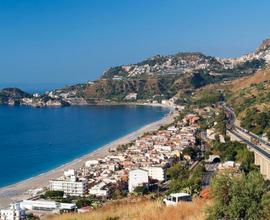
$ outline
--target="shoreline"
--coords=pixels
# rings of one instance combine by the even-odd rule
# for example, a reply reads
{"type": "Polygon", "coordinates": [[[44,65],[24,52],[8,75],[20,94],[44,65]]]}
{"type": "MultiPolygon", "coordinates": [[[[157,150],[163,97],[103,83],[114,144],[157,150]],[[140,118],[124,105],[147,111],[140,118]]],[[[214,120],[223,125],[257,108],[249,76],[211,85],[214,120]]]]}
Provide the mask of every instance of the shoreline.
{"type": "MultiPolygon", "coordinates": [[[[14,202],[29,198],[30,196],[27,191],[48,186],[49,180],[57,178],[63,175],[63,171],[70,169],[78,169],[84,165],[87,160],[97,158],[102,158],[110,154],[109,148],[114,148],[119,145],[131,142],[142,135],[146,132],[157,130],[161,125],[170,124],[174,119],[172,108],[163,105],[162,106],[170,109],[170,111],[159,120],[146,125],[132,132],[109,143],[98,148],[94,151],[87,154],[53,169],[38,175],[16,183],[11,185],[0,188],[0,208],[4,208],[8,207],[11,202],[14,202]]],[[[153,106],[161,106],[161,105],[150,105],[153,106]]]]}

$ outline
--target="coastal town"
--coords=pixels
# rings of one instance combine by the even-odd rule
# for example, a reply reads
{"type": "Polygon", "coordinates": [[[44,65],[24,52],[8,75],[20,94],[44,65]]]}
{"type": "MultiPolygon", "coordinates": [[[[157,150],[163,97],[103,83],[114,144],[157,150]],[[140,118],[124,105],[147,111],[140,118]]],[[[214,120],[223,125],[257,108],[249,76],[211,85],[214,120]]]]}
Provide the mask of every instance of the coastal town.
{"type": "MultiPolygon", "coordinates": [[[[270,177],[268,165],[269,161],[263,159],[269,156],[269,142],[270,134],[268,129],[254,128],[253,120],[260,124],[264,119],[258,118],[252,119],[249,112],[249,118],[243,125],[237,120],[233,109],[241,111],[230,95],[234,92],[229,88],[235,81],[226,81],[213,88],[207,86],[195,89],[202,76],[197,74],[189,74],[195,78],[186,80],[195,83],[185,89],[179,90],[173,87],[168,90],[162,90],[167,84],[160,87],[161,83],[172,83],[168,77],[157,79],[151,78],[153,70],[158,74],[165,71],[172,79],[174,68],[183,70],[185,74],[199,69],[208,70],[211,77],[217,76],[214,68],[217,61],[198,54],[181,54],[174,57],[154,57],[134,66],[122,66],[107,70],[100,80],[94,81],[39,94],[29,94],[15,88],[8,88],[0,91],[0,104],[9,105],[24,105],[38,108],[86,105],[142,105],[169,109],[169,113],[165,117],[100,148],[91,153],[38,176],[26,180],[0,189],[0,220],[9,220],[41,219],[56,215],[61,215],[67,213],[91,213],[114,202],[128,202],[142,199],[158,201],[163,207],[175,205],[181,202],[191,202],[200,198],[205,202],[209,200],[212,180],[220,174],[228,173],[235,177],[256,173],[264,184],[270,177]],[[132,77],[145,76],[146,73],[150,78],[138,80],[132,77]],[[142,92],[137,85],[139,81],[145,85],[142,92]],[[177,65],[174,61],[175,57],[180,60],[177,65]],[[162,66],[155,65],[162,59],[162,66]],[[187,65],[182,59],[190,60],[187,65]],[[251,133],[248,128],[255,129],[251,133]],[[138,75],[133,75],[134,70],[138,75]]],[[[249,63],[263,55],[268,63],[269,47],[257,51],[251,56],[244,56],[240,60],[219,61],[225,69],[236,68],[239,63],[245,64],[246,71],[253,71],[249,63]]],[[[267,89],[266,74],[260,70],[261,66],[261,60],[255,62],[260,78],[266,85],[258,84],[247,84],[253,89],[267,89]]],[[[238,100],[244,94],[235,93],[238,100]]]]}
{"type": "MultiPolygon", "coordinates": [[[[182,164],[189,169],[194,169],[200,164],[204,157],[205,145],[202,141],[203,137],[210,140],[215,138],[215,129],[202,130],[199,123],[202,118],[211,118],[215,109],[210,106],[203,108],[196,108],[191,111],[184,106],[174,104],[174,99],[169,100],[163,100],[161,104],[171,109],[170,113],[166,116],[174,119],[165,124],[153,131],[146,132],[130,142],[118,145],[117,147],[107,149],[107,154],[103,157],[98,157],[85,161],[83,166],[76,169],[67,169],[60,177],[48,180],[48,185],[43,188],[30,189],[25,193],[29,198],[12,202],[9,208],[1,210],[0,215],[2,220],[16,220],[25,219],[27,215],[32,214],[40,217],[57,213],[74,212],[82,213],[91,211],[95,207],[102,206],[105,202],[136,195],[140,195],[147,191],[157,193],[164,196],[168,190],[170,182],[170,177],[167,171],[176,164],[182,164]]],[[[239,166],[232,161],[225,162],[219,166],[212,166],[212,172],[219,168],[235,168],[239,166]]],[[[220,161],[220,156],[211,154],[208,160],[211,164],[214,160],[220,161]]],[[[209,171],[205,180],[201,183],[200,188],[209,185],[209,171]]],[[[188,194],[184,194],[192,197],[192,192],[187,189],[188,194]]],[[[221,141],[225,139],[221,136],[221,141]]]]}
{"type": "Polygon", "coordinates": [[[270,1],[195,1],[158,0],[138,1],[104,1],[100,0],[82,1],[63,0],[43,1],[0,0],[0,69],[0,220],[270,220],[270,27],[270,1]]]}

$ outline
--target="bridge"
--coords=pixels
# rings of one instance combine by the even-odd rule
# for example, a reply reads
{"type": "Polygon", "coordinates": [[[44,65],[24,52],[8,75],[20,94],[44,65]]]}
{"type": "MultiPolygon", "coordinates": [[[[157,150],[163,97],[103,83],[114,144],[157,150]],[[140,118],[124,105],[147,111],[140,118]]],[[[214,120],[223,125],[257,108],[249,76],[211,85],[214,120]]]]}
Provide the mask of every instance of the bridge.
{"type": "Polygon", "coordinates": [[[255,165],[257,165],[260,167],[260,171],[261,173],[265,178],[266,179],[270,180],[270,143],[253,133],[235,124],[235,115],[232,109],[226,106],[224,106],[224,110],[226,111],[229,118],[229,125],[227,126],[228,130],[227,132],[229,136],[233,139],[237,140],[246,144],[250,150],[250,151],[254,152],[255,161],[255,165]]]}

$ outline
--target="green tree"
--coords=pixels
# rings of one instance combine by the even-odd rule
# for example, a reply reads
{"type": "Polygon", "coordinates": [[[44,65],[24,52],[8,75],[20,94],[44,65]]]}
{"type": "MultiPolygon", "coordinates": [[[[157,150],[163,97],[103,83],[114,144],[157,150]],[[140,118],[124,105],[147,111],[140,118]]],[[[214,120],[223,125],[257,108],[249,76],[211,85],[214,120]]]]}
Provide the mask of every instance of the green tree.
{"type": "Polygon", "coordinates": [[[238,150],[237,153],[236,160],[241,163],[240,170],[244,171],[246,173],[250,172],[250,171],[258,168],[254,165],[254,153],[249,151],[246,147],[243,148],[238,150]]]}
{"type": "Polygon", "coordinates": [[[80,198],[80,199],[76,201],[76,204],[77,208],[80,208],[92,205],[93,204],[93,200],[89,198],[80,198]]]}
{"type": "Polygon", "coordinates": [[[188,171],[187,167],[183,164],[182,163],[178,163],[176,164],[175,164],[167,170],[167,175],[172,179],[180,179],[188,175],[188,171]]]}
{"type": "Polygon", "coordinates": [[[201,164],[190,171],[188,170],[184,170],[184,172],[183,172],[182,168],[179,168],[179,166],[173,168],[176,168],[172,171],[176,172],[177,170],[182,173],[184,173],[185,174],[179,175],[174,175],[173,174],[174,178],[172,178],[170,184],[169,182],[169,187],[168,194],[173,193],[182,192],[186,192],[192,194],[197,194],[201,190],[201,186],[202,178],[204,171],[204,166],[201,164]]]}
{"type": "Polygon", "coordinates": [[[226,128],[227,120],[228,120],[226,115],[224,111],[222,111],[224,110],[220,111],[216,118],[216,121],[217,123],[215,127],[216,131],[225,136],[226,134],[226,128]]]}
{"type": "Polygon", "coordinates": [[[191,159],[193,159],[197,156],[198,150],[199,149],[195,149],[192,147],[187,147],[182,151],[183,155],[189,155],[191,159]]]}
{"type": "Polygon", "coordinates": [[[267,185],[262,176],[258,171],[253,171],[247,174],[243,173],[239,174],[230,172],[221,173],[216,175],[212,181],[211,186],[211,192],[213,199],[213,203],[211,207],[207,211],[207,219],[211,220],[218,219],[259,219],[269,219],[270,215],[269,214],[270,202],[269,193],[267,185]]]}
{"type": "Polygon", "coordinates": [[[45,192],[44,197],[47,198],[53,199],[58,198],[63,198],[64,194],[64,193],[63,191],[59,191],[49,190],[45,192]]]}
{"type": "Polygon", "coordinates": [[[144,195],[148,193],[149,191],[148,186],[144,185],[142,186],[138,186],[134,189],[134,193],[138,194],[139,195],[144,195]]]}

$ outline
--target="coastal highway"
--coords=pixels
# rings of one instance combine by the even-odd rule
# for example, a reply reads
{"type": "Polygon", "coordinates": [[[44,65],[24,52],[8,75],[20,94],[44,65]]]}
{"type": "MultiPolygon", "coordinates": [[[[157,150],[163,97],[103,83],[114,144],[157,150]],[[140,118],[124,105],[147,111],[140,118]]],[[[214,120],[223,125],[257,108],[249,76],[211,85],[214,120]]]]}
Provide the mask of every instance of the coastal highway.
{"type": "Polygon", "coordinates": [[[250,147],[259,152],[263,155],[270,160],[270,153],[263,148],[260,144],[254,144],[248,140],[235,130],[230,130],[230,132],[238,138],[244,143],[248,145],[250,147]]]}
{"type": "Polygon", "coordinates": [[[253,138],[263,144],[270,148],[270,143],[267,141],[263,139],[257,135],[244,129],[239,126],[236,125],[235,120],[236,116],[235,118],[235,114],[234,112],[230,107],[224,106],[225,110],[228,114],[230,118],[231,125],[233,124],[234,127],[240,131],[245,133],[252,138],[253,138]]]}
{"type": "Polygon", "coordinates": [[[243,142],[261,154],[269,160],[270,160],[270,143],[264,140],[258,136],[242,128],[235,123],[235,114],[231,108],[224,105],[223,104],[224,109],[227,113],[227,115],[229,118],[229,124],[227,127],[229,131],[243,142]]]}

